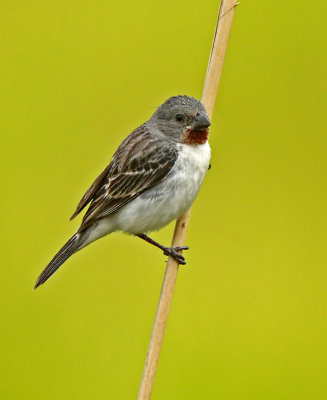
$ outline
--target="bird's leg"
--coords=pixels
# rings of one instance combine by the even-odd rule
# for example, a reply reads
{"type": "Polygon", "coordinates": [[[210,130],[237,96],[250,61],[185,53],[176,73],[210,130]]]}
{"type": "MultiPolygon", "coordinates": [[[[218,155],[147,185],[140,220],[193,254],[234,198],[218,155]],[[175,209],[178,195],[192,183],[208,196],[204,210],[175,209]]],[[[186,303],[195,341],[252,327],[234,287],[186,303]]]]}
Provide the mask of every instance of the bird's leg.
{"type": "Polygon", "coordinates": [[[144,234],[137,234],[138,237],[157,247],[162,250],[164,254],[168,256],[172,256],[179,264],[185,265],[186,263],[185,258],[179,253],[178,252],[182,250],[187,250],[188,248],[187,246],[171,247],[167,247],[160,244],[144,234]]]}

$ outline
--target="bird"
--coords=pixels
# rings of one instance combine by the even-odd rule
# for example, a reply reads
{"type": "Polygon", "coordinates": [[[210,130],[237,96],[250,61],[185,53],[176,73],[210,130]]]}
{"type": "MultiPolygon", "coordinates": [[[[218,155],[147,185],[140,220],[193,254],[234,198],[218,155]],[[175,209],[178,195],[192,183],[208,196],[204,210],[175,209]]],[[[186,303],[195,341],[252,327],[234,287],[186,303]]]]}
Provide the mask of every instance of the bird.
{"type": "Polygon", "coordinates": [[[180,251],[188,250],[188,246],[172,247],[163,246],[149,237],[148,233],[160,229],[181,216],[191,206],[197,195],[210,164],[211,151],[208,141],[210,121],[204,105],[194,97],[179,95],[171,97],[158,107],[149,120],[138,127],[123,140],[107,166],[96,179],[83,196],[71,218],[74,218],[89,204],[80,226],[74,234],[52,259],[36,280],[35,289],[48,280],[61,265],[71,256],[99,238],[116,231],[121,231],[138,237],[161,249],[166,256],[171,256],[181,265],[187,264],[180,251]]]}

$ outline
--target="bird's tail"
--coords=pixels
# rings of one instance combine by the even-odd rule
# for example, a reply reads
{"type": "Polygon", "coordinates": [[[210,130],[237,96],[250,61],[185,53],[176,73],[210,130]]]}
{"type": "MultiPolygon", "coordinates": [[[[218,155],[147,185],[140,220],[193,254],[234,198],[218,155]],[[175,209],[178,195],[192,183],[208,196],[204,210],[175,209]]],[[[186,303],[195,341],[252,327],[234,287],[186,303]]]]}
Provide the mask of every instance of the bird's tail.
{"type": "Polygon", "coordinates": [[[42,284],[47,281],[62,264],[72,255],[78,250],[83,241],[82,236],[84,235],[81,233],[75,233],[68,241],[53,258],[39,276],[36,281],[34,288],[35,289],[42,284]]]}

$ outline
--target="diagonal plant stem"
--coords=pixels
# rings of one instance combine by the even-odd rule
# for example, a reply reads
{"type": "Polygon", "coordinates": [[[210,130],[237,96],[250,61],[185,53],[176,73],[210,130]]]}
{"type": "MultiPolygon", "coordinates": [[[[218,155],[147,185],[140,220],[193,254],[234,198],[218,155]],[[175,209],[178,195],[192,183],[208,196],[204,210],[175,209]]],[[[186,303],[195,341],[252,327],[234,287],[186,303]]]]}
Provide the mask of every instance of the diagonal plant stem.
{"type": "MultiPolygon", "coordinates": [[[[171,257],[169,257],[164,278],[150,341],[138,394],[137,400],[150,400],[152,389],[158,361],[168,317],[171,302],[176,281],[179,267],[178,263],[171,257]]],[[[202,97],[202,101],[206,108],[209,118],[212,118],[217,93],[225,56],[235,8],[239,3],[234,0],[222,0],[220,4],[219,12],[206,75],[202,97]]],[[[191,208],[179,218],[176,223],[172,241],[172,247],[183,246],[189,221],[191,208]]]]}

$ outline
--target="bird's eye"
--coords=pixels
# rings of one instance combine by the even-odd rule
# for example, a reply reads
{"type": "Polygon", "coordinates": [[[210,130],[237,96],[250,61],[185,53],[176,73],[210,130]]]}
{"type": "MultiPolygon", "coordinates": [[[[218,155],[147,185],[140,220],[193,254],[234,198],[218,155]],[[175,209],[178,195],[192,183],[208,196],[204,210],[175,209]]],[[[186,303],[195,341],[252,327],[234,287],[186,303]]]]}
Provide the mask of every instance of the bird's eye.
{"type": "Polygon", "coordinates": [[[183,121],[184,117],[182,114],[177,114],[175,117],[176,121],[180,122],[183,121]]]}

